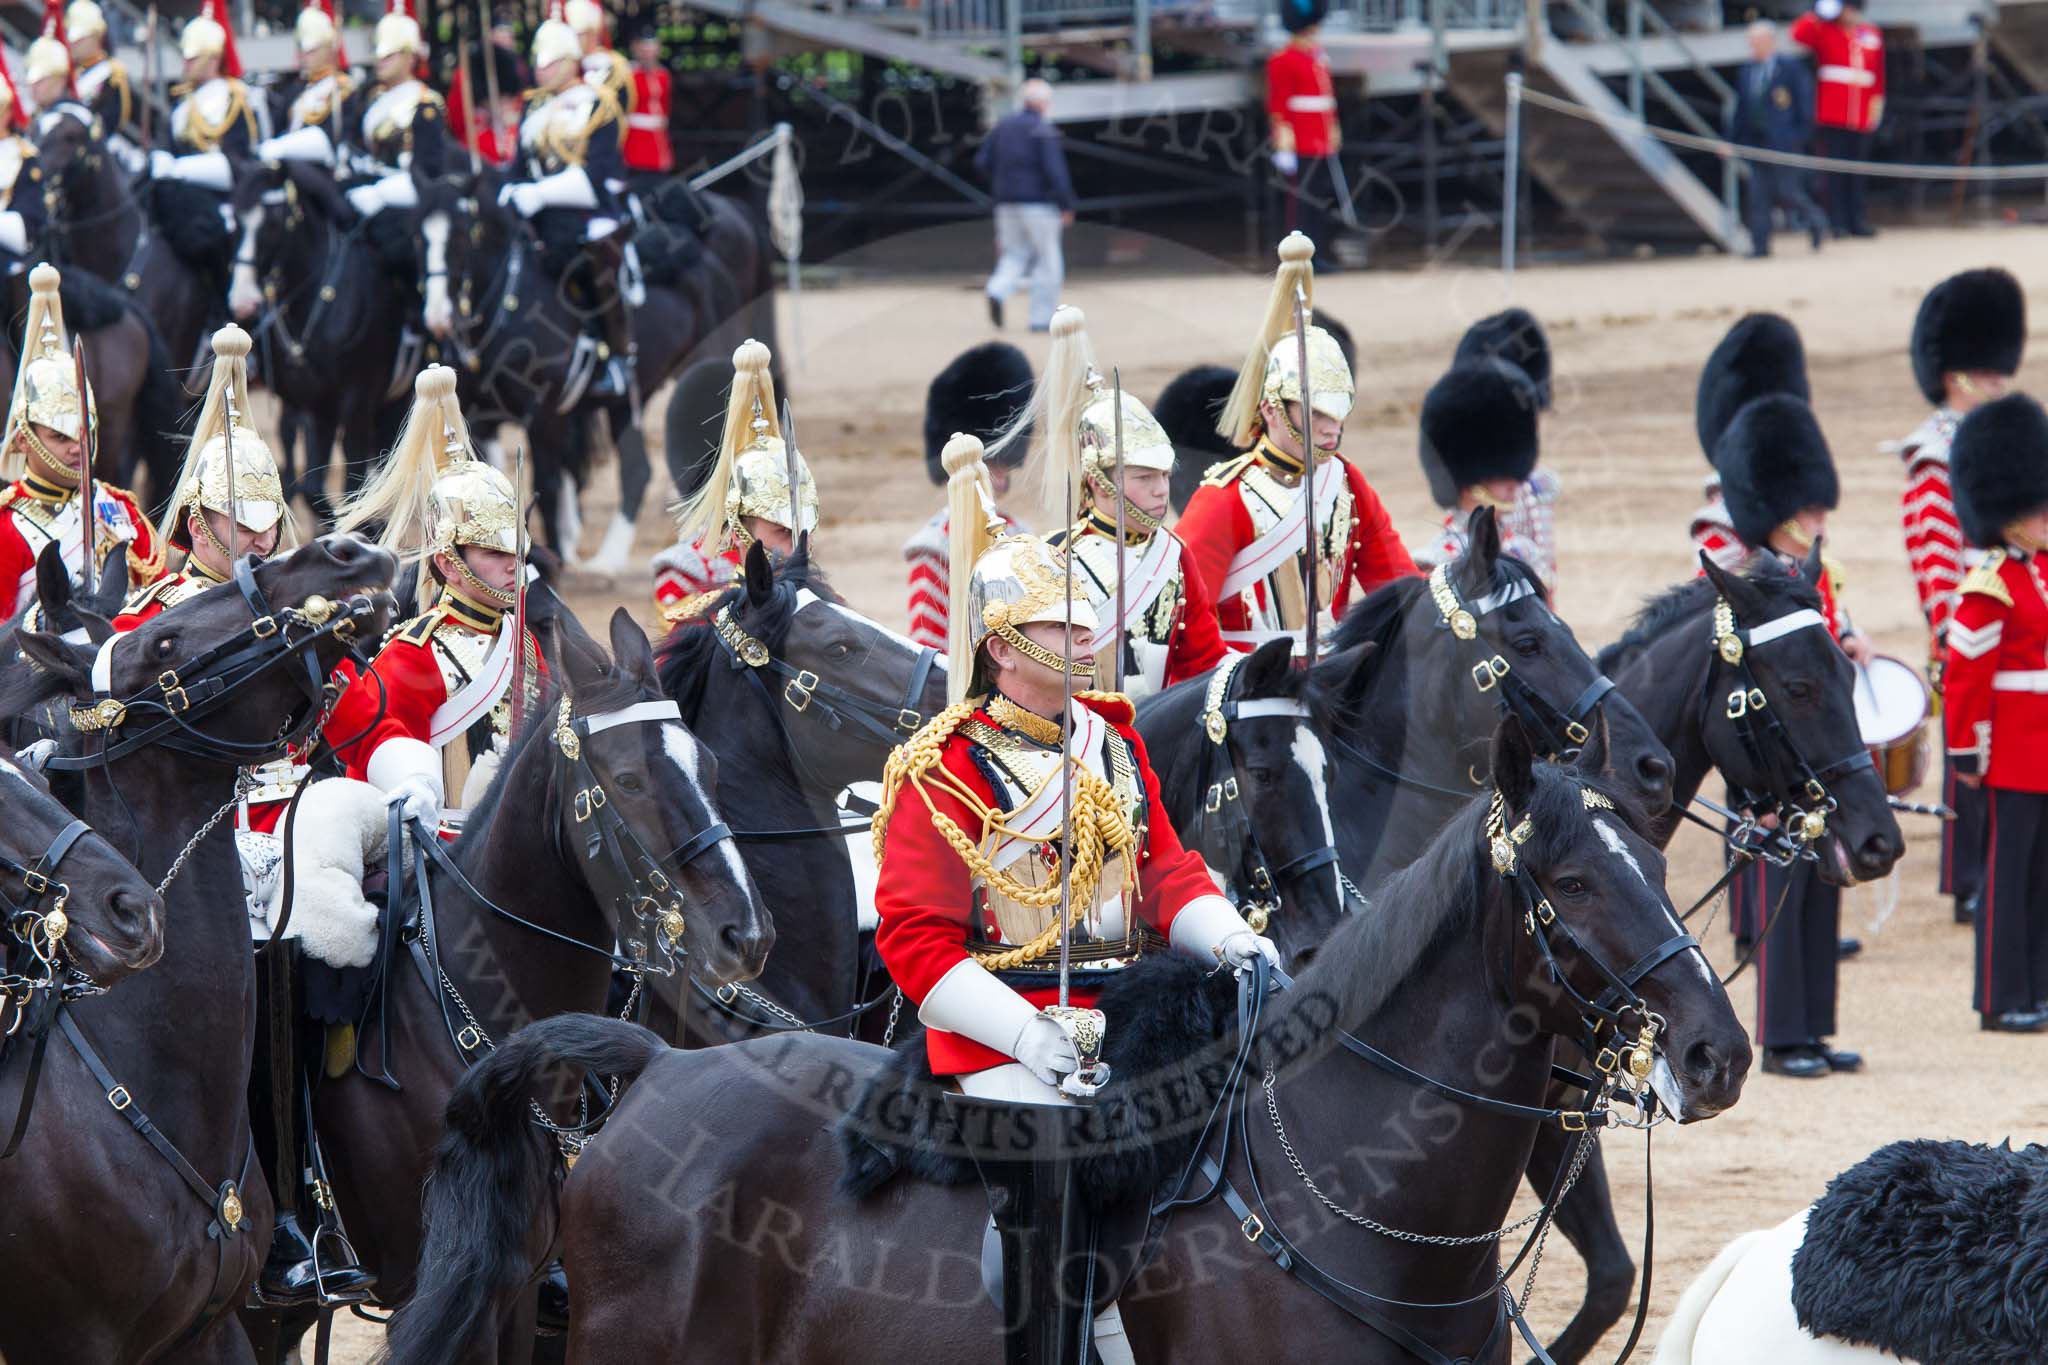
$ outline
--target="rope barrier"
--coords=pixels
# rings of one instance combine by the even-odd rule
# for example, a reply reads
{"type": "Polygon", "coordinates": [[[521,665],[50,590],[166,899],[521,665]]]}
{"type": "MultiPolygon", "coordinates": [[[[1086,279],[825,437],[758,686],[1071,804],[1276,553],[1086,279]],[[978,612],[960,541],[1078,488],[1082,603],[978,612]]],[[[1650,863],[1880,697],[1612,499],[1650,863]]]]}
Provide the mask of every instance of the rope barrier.
{"type": "Polygon", "coordinates": [[[1617,125],[1677,147],[1729,156],[1745,160],[1814,171],[1847,173],[1906,180],[1996,182],[2048,179],[2048,162],[2008,166],[1956,166],[1870,162],[1795,153],[1778,152],[1658,127],[1633,117],[1609,115],[1579,103],[1524,87],[1519,98],[1530,105],[1610,127],[1617,125]]]}

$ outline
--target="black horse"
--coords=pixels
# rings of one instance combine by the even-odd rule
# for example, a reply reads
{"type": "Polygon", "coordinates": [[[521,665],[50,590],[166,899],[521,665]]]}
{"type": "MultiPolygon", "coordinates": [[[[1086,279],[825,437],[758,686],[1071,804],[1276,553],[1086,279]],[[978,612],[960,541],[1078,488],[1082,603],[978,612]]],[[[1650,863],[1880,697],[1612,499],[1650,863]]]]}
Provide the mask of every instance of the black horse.
{"type": "MultiPolygon", "coordinates": [[[[1653,836],[1661,848],[1674,836],[1684,808],[1716,767],[1734,790],[1749,793],[1762,815],[1779,805],[1826,806],[1826,832],[1816,845],[1818,875],[1837,884],[1883,877],[1904,852],[1904,840],[1882,783],[1867,762],[1855,713],[1853,665],[1824,629],[1801,626],[1742,652],[1747,678],[1719,651],[1718,605],[1728,604],[1728,626],[1745,634],[1783,622],[1820,621],[1818,545],[1797,574],[1769,560],[1746,577],[1730,574],[1703,560],[1704,574],[1650,600],[1624,637],[1601,651],[1599,661],[1671,749],[1676,765],[1674,807],[1653,822],[1653,836]],[[1765,709],[1778,717],[1786,740],[1770,740],[1759,718],[1765,709]],[[1804,788],[1809,775],[1824,783],[1818,801],[1804,788]],[[1762,693],[1763,705],[1750,717],[1753,688],[1762,693]]],[[[1628,1308],[1637,1270],[1614,1213],[1604,1162],[1596,1151],[1558,1215],[1558,1224],[1587,1266],[1588,1291],[1583,1306],[1549,1349],[1561,1365],[1582,1359],[1628,1308]]],[[[1570,1154],[1555,1134],[1543,1133],[1531,1158],[1531,1182],[1540,1186],[1570,1154]]]]}
{"type": "MultiPolygon", "coordinates": [[[[97,646],[112,632],[111,619],[118,613],[128,593],[127,552],[125,545],[114,548],[99,567],[91,597],[75,591],[59,547],[50,543],[38,557],[36,567],[37,595],[0,628],[0,696],[34,668],[16,646],[15,636],[24,628],[57,634],[73,644],[97,646]]],[[[17,751],[42,740],[53,740],[68,728],[62,718],[63,702],[55,699],[41,707],[0,718],[0,735],[9,751],[17,751]]],[[[67,799],[72,795],[75,782],[62,787],[67,799]]]]}
{"type": "Polygon", "coordinates": [[[836,796],[851,783],[878,779],[889,752],[945,704],[946,672],[936,654],[846,608],[809,560],[808,541],[775,569],[758,543],[749,553],[743,584],[724,593],[707,619],[680,625],[662,645],[659,667],[664,691],[679,703],[686,723],[705,737],[719,759],[719,802],[740,833],[739,845],[766,900],[783,912],[783,944],[752,988],[716,996],[702,991],[680,1022],[664,1011],[650,1021],[666,1037],[699,1045],[802,1022],[851,1032],[860,984],[856,892],[836,796]]]}
{"type": "MultiPolygon", "coordinates": [[[[357,1037],[354,1066],[317,1084],[313,1111],[329,1157],[333,1193],[360,1259],[376,1276],[378,1301],[398,1305],[409,1295],[420,1243],[419,1194],[445,1102],[459,1078],[499,1040],[537,1017],[603,1009],[615,960],[648,962],[647,989],[654,989],[675,942],[689,955],[675,976],[695,975],[711,990],[759,974],[776,934],[727,830],[716,795],[719,762],[661,701],[647,639],[622,608],[611,620],[611,656],[571,634],[559,648],[567,691],[538,713],[445,858],[428,865],[428,895],[419,898],[403,938],[428,944],[429,958],[400,945],[383,967],[383,998],[357,1037]],[[664,946],[661,916],[673,908],[675,939],[664,946]]],[[[543,1088],[535,1092],[561,1123],[577,1122],[586,1102],[572,1079],[564,1096],[543,1088]]],[[[287,1318],[287,1340],[309,1325],[311,1310],[287,1318]]]]}
{"type": "Polygon", "coordinates": [[[321,528],[332,525],[334,509],[326,489],[335,436],[342,437],[345,491],[356,491],[380,452],[391,447],[410,398],[411,374],[395,374],[408,307],[365,236],[363,224],[324,168],[298,161],[250,169],[238,180],[233,201],[242,230],[230,283],[229,308],[256,336],[262,376],[288,410],[300,414],[303,466],[285,471],[287,499],[303,496],[321,528]]]}
{"type": "MultiPolygon", "coordinates": [[[[426,321],[462,377],[464,409],[482,431],[502,420],[524,424],[534,452],[535,490],[551,547],[573,561],[580,522],[574,489],[589,480],[589,428],[596,413],[605,415],[622,463],[620,520],[609,530],[598,562],[611,570],[621,569],[652,472],[638,422],[627,398],[595,399],[585,391],[589,357],[577,358],[591,307],[545,273],[539,243],[526,222],[496,202],[503,177],[489,170],[467,185],[439,183],[423,188],[421,207],[426,321]],[[426,230],[438,219],[446,228],[426,230]]],[[[737,318],[746,299],[725,260],[707,248],[668,286],[649,286],[645,302],[634,310],[639,392],[650,393],[697,355],[731,352],[745,336],[737,318]]],[[[736,205],[717,211],[740,222],[717,233],[716,241],[742,256],[739,267],[762,275],[767,246],[736,205]]]]}
{"type": "Polygon", "coordinates": [[[391,557],[353,538],[331,537],[260,565],[245,560],[236,582],[204,593],[95,651],[42,632],[22,632],[18,645],[39,668],[0,697],[0,714],[13,714],[65,695],[80,699],[85,727],[50,764],[79,767],[85,782],[82,814],[161,889],[170,926],[161,960],[111,993],[67,1006],[43,1058],[35,1133],[7,1167],[9,1215],[38,1235],[6,1239],[0,1253],[9,1310],[0,1314],[0,1351],[11,1361],[250,1361],[250,1346],[234,1315],[263,1260],[271,1226],[271,1198],[254,1160],[247,1106],[256,986],[242,869],[230,824],[239,766],[284,754],[286,743],[319,723],[322,684],[342,658],[349,635],[374,641],[390,619],[391,557]]]}
{"type": "MultiPolygon", "coordinates": [[[[196,388],[188,379],[186,387],[194,398],[203,394],[209,321],[217,319],[221,308],[216,278],[184,260],[152,222],[132,180],[72,106],[61,105],[37,120],[35,139],[48,210],[47,251],[59,267],[76,266],[128,292],[141,313],[160,333],[172,366],[183,366],[200,380],[196,388]]],[[[225,253],[218,265],[223,276],[228,264],[225,253]]]]}
{"type": "MultiPolygon", "coordinates": [[[[1577,772],[1537,763],[1516,722],[1506,723],[1488,766],[1499,786],[1468,800],[1426,851],[1382,887],[1383,914],[1351,915],[1287,992],[1254,1013],[1256,1032],[1136,1077],[1132,1113],[1150,1096],[1216,1096],[1219,1061],[1242,1055],[1241,1085],[1224,1085],[1217,1115],[1232,1141],[1190,1141],[1209,1105],[1155,1135],[1154,1159],[1169,1191],[1193,1147],[1206,1146],[1233,1190],[1258,1200],[1254,1216],[1199,1198],[1153,1231],[1142,1267],[1120,1282],[1124,1322],[1138,1349],[1180,1361],[1413,1358],[1395,1331],[1450,1356],[1501,1361],[1509,1346],[1496,1241],[1538,1122],[1578,1125],[1577,1113],[1542,1109],[1554,1038],[1582,1034],[1584,1003],[1676,928],[1658,852],[1577,772]],[[1357,1289],[1355,1315],[1287,1281],[1275,1253],[1357,1289]],[[1364,1214],[1376,1232],[1323,1211],[1314,1192],[1364,1214]],[[1451,1096],[1368,1059],[1380,1047],[1451,1096]],[[1290,1173],[1282,1134],[1318,1184],[1290,1173]],[[1384,1235],[1386,1229],[1454,1239],[1444,1246],[1384,1235]],[[1505,869],[1490,849],[1502,839],[1517,851],[1505,869]]],[[[687,1340],[691,1357],[800,1363],[891,1358],[996,1359],[998,1315],[982,1295],[978,1271],[987,1197],[956,1160],[950,1186],[905,1179],[861,1201],[835,1193],[831,1148],[807,1135],[840,1117],[886,1054],[852,1041],[806,1034],[682,1053],[626,1023],[578,1017],[544,1022],[513,1039],[457,1090],[427,1197],[429,1238],[417,1293],[390,1331],[394,1365],[487,1360],[499,1314],[554,1228],[583,1295],[569,1329],[571,1359],[655,1359],[687,1340]],[[563,1180],[552,1148],[518,1121],[517,1100],[536,1073],[563,1063],[634,1077],[602,1135],[563,1180]]],[[[1725,997],[1695,950],[1666,960],[1631,986],[1639,999],[1614,1021],[1634,1027],[1638,1009],[1660,1015],[1672,1067],[1659,1092],[1701,1116],[1733,1104],[1748,1070],[1748,1041],[1725,997]]]]}

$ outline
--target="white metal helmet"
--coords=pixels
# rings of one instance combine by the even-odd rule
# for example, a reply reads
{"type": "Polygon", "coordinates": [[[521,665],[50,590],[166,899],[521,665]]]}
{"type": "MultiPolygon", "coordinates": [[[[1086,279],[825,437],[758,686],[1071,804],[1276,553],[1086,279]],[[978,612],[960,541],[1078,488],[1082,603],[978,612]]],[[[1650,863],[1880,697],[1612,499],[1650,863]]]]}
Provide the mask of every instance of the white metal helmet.
{"type": "Polygon", "coordinates": [[[536,75],[561,60],[579,61],[582,55],[581,40],[569,24],[560,20],[550,19],[539,25],[534,34],[531,51],[532,64],[536,75]]]}
{"type": "Polygon", "coordinates": [[[102,10],[95,0],[76,0],[64,11],[65,32],[70,40],[75,41],[85,38],[104,36],[107,31],[107,24],[102,10]]]}
{"type": "Polygon", "coordinates": [[[222,25],[211,18],[201,15],[188,22],[180,35],[180,54],[188,62],[210,56],[219,57],[224,53],[227,39],[226,31],[222,25]]]}
{"type": "Polygon", "coordinates": [[[418,21],[406,14],[395,12],[380,17],[373,34],[373,53],[377,60],[403,53],[421,55],[425,54],[425,43],[418,21]]]}
{"type": "Polygon", "coordinates": [[[308,3],[300,11],[295,22],[294,31],[297,48],[302,53],[310,52],[326,46],[333,46],[337,41],[337,30],[333,19],[316,3],[308,3]]]}

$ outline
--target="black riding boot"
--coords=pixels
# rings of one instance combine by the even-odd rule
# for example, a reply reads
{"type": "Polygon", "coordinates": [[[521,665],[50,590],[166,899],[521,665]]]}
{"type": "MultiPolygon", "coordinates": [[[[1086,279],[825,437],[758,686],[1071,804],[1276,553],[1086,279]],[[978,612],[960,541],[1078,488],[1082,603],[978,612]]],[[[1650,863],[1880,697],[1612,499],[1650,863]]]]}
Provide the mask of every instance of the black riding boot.
{"type": "Polygon", "coordinates": [[[332,1216],[324,1178],[315,1187],[319,1209],[303,1209],[306,1169],[321,1170],[312,1139],[310,1097],[304,1090],[295,988],[295,946],[285,942],[265,951],[261,995],[266,1022],[252,1079],[263,1091],[272,1144],[265,1172],[274,1195],[276,1213],[269,1255],[259,1275],[253,1296],[260,1305],[277,1306],[363,1302],[374,1279],[357,1264],[344,1239],[328,1235],[326,1222],[332,1216]]]}
{"type": "Polygon", "coordinates": [[[588,391],[594,396],[630,398],[637,414],[637,346],[633,330],[632,309],[625,290],[624,257],[627,235],[623,228],[586,246],[592,301],[601,325],[604,350],[588,391]]]}

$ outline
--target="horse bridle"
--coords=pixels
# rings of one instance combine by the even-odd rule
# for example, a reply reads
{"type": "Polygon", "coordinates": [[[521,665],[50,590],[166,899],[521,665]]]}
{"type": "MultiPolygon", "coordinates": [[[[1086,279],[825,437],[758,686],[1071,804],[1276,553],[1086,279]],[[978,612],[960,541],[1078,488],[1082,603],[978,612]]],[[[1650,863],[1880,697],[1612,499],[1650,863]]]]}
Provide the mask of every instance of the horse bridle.
{"type": "Polygon", "coordinates": [[[105,737],[92,754],[52,756],[45,766],[62,772],[96,768],[155,744],[201,757],[229,760],[240,767],[264,761],[300,742],[318,725],[331,698],[327,676],[316,650],[331,637],[354,645],[357,630],[377,609],[366,597],[333,600],[314,594],[297,606],[273,611],[254,578],[253,556],[235,564],[231,580],[250,610],[252,622],[239,633],[174,667],[162,670],[151,684],[124,699],[111,696],[112,651],[128,634],[115,634],[100,646],[90,675],[96,702],[71,708],[70,719],[76,731],[105,737]],[[197,729],[194,722],[229,706],[246,685],[277,668],[286,668],[310,704],[304,714],[288,722],[275,737],[258,741],[228,740],[197,729]]]}
{"type": "Polygon", "coordinates": [[[33,1002],[41,992],[55,990],[63,1000],[75,999],[99,993],[103,989],[74,971],[75,980],[60,985],[57,980],[59,950],[69,928],[67,909],[70,886],[54,879],[59,865],[80,839],[94,832],[84,820],[72,819],[60,830],[31,865],[0,854],[0,872],[21,882],[25,899],[22,903],[0,893],[0,915],[12,940],[5,948],[5,972],[0,972],[0,1014],[5,1014],[11,1004],[13,1017],[0,1032],[0,1038],[11,1038],[20,1028],[33,1002]],[[45,897],[53,898],[47,910],[37,908],[45,897]]]}
{"type": "MultiPolygon", "coordinates": [[[[1613,1106],[1618,1092],[1630,1093],[1646,1128],[1655,1118],[1656,1100],[1646,1081],[1654,1065],[1654,1040],[1665,1024],[1637,994],[1636,985],[1668,960],[1698,944],[1683,932],[1618,973],[1559,916],[1518,852],[1535,834],[1529,817],[1514,819],[1496,789],[1484,823],[1487,855],[1555,979],[1589,1018],[1588,1036],[1632,1013],[1641,1021],[1637,1038],[1626,1048],[1587,1048],[1603,1073],[1597,1079],[1552,1066],[1553,1076],[1587,1093],[1585,1108],[1529,1106],[1484,1095],[1427,1076],[1345,1030],[1336,1031],[1337,1044],[1402,1083],[1479,1112],[1556,1127],[1590,1143],[1592,1132],[1618,1122],[1613,1106]],[[1550,941],[1556,933],[1608,983],[1599,996],[1590,999],[1570,983],[1550,941]]],[[[1259,957],[1240,971],[1237,1049],[1188,1165],[1152,1211],[1155,1217],[1220,1199],[1238,1221],[1240,1234],[1279,1267],[1349,1316],[1430,1365],[1459,1364],[1389,1316],[1388,1310],[1456,1309],[1498,1299],[1493,1334],[1476,1358],[1485,1357],[1506,1321],[1511,1321],[1539,1361],[1551,1360],[1527,1325],[1506,1286],[1523,1262],[1539,1248],[1575,1166],[1563,1161],[1534,1218],[1535,1228],[1512,1261],[1479,1293],[1449,1302],[1419,1303],[1373,1293],[1325,1271],[1282,1231],[1261,1184],[1247,1120],[1247,1091],[1265,1001],[1270,992],[1291,984],[1285,973],[1259,957]],[[1241,1147],[1249,1199],[1228,1174],[1233,1140],[1241,1147]],[[1221,1131],[1221,1150],[1210,1155],[1210,1135],[1221,1131]],[[1198,1173],[1207,1186],[1188,1195],[1198,1173]]],[[[1308,1177],[1273,1108],[1275,1131],[1295,1173],[1308,1177]]],[[[1613,810],[1613,803],[1595,788],[1579,788],[1587,811],[1613,810]]],[[[1646,1274],[1630,1347],[1642,1330],[1650,1296],[1646,1274]]],[[[1264,1076],[1270,1105],[1275,1071],[1268,1065],[1264,1076]]]]}
{"type": "MultiPolygon", "coordinates": [[[[363,219],[346,231],[338,231],[328,223],[330,238],[322,254],[324,263],[321,275],[280,297],[278,291],[283,266],[276,260],[258,276],[267,311],[254,330],[266,343],[273,334],[282,340],[292,361],[302,361],[308,348],[301,338],[314,337],[328,310],[339,298],[341,280],[350,259],[349,248],[366,230],[368,219],[363,219]],[[289,327],[285,310],[309,287],[316,288],[316,298],[296,336],[289,327]]],[[[295,186],[288,182],[261,195],[263,205],[283,204],[289,209],[280,230],[291,236],[307,218],[295,186]]],[[[256,242],[252,233],[244,249],[239,246],[231,265],[257,273],[256,242]]],[[[355,341],[355,337],[343,338],[344,343],[355,341]]]]}
{"type": "MultiPolygon", "coordinates": [[[[848,721],[892,750],[920,729],[926,719],[917,708],[939,654],[934,648],[921,647],[900,705],[893,707],[861,696],[823,680],[817,673],[788,664],[739,624],[731,603],[718,610],[712,625],[734,668],[743,671],[770,707],[793,754],[802,755],[787,732],[786,721],[763,675],[781,679],[780,700],[792,713],[802,715],[815,711],[827,727],[838,732],[848,721]]],[[[805,589],[797,591],[796,611],[807,605],[805,589]]],[[[823,601],[812,593],[811,601],[823,601]]]]}
{"type": "Polygon", "coordinates": [[[1750,629],[1738,628],[1731,605],[1721,596],[1714,605],[1712,648],[1719,662],[1731,671],[1736,685],[1723,693],[1710,666],[1702,699],[1703,723],[1719,705],[1751,763],[1772,785],[1759,789],[1730,781],[1732,805],[1753,814],[1776,813],[1808,855],[1825,833],[1829,816],[1839,807],[1828,786],[1863,770],[1876,771],[1870,750],[1859,745],[1852,754],[1816,767],[1810,762],[1769,701],[1751,666],[1749,651],[1804,629],[1827,629],[1826,619],[1814,608],[1799,608],[1750,629]],[[1789,780],[1771,780],[1789,771],[1789,780]]]}
{"type": "MultiPolygon", "coordinates": [[[[1571,762],[1590,738],[1592,717],[1616,684],[1599,673],[1571,703],[1560,708],[1520,678],[1502,654],[1481,657],[1468,671],[1476,691],[1491,698],[1501,716],[1516,716],[1538,751],[1538,756],[1557,762],[1571,762]]],[[[1467,602],[1458,592],[1446,563],[1437,565],[1428,576],[1428,588],[1442,625],[1462,644],[1477,639],[1479,618],[1540,593],[1528,579],[1510,573],[1507,582],[1487,595],[1467,602]]]]}
{"type": "Polygon", "coordinates": [[[1205,740],[1195,790],[1199,793],[1197,810],[1185,830],[1184,843],[1199,852],[1210,868],[1230,869],[1229,880],[1244,898],[1237,908],[1255,933],[1264,933],[1282,903],[1281,887],[1290,882],[1338,862],[1335,845],[1327,842],[1275,867],[1266,856],[1243,799],[1229,742],[1230,726],[1240,721],[1270,717],[1309,718],[1307,705],[1290,698],[1240,700],[1233,696],[1238,671],[1249,655],[1232,653],[1211,675],[1202,712],[1205,740]]]}

